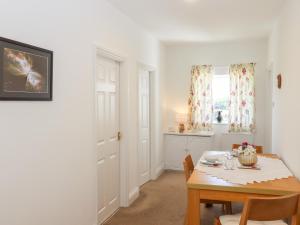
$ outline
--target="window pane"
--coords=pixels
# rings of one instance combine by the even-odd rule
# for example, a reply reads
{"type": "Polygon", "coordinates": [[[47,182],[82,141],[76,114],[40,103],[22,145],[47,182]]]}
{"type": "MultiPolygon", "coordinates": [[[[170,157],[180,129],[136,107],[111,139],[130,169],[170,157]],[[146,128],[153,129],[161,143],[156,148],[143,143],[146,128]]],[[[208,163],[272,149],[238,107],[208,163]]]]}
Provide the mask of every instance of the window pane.
{"type": "Polygon", "coordinates": [[[222,118],[223,118],[222,123],[228,123],[228,113],[229,97],[230,91],[229,87],[230,83],[229,76],[228,74],[224,75],[215,75],[213,78],[212,88],[213,96],[213,115],[214,123],[218,123],[217,119],[218,113],[219,112],[221,112],[222,118]]]}

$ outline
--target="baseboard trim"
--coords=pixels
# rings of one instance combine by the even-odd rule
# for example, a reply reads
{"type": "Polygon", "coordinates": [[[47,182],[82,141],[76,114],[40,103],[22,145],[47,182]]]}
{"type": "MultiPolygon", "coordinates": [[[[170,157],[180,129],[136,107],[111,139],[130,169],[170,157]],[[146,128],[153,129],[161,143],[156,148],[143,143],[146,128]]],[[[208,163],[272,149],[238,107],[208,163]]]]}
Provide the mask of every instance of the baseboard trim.
{"type": "Polygon", "coordinates": [[[129,194],[129,207],[139,196],[139,187],[135,187],[129,194]]]}
{"type": "Polygon", "coordinates": [[[155,179],[156,179],[163,173],[165,168],[164,169],[164,164],[162,164],[156,168],[155,173],[155,179]]]}
{"type": "Polygon", "coordinates": [[[179,167],[172,166],[166,165],[165,170],[170,170],[179,171],[183,171],[183,168],[179,167]]]}

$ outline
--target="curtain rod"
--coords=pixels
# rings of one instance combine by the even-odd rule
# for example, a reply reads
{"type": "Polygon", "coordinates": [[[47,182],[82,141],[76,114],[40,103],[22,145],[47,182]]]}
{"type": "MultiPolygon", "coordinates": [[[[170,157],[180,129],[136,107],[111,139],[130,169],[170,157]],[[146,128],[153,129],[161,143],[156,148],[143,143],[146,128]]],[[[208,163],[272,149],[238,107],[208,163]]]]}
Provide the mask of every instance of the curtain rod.
{"type": "MultiPolygon", "coordinates": [[[[211,65],[215,67],[230,67],[230,65],[243,64],[248,64],[249,62],[247,63],[230,63],[226,65],[222,65],[212,64],[195,64],[191,66],[204,65],[211,65]]],[[[251,63],[256,64],[258,63],[255,62],[250,62],[250,65],[251,63]]]]}

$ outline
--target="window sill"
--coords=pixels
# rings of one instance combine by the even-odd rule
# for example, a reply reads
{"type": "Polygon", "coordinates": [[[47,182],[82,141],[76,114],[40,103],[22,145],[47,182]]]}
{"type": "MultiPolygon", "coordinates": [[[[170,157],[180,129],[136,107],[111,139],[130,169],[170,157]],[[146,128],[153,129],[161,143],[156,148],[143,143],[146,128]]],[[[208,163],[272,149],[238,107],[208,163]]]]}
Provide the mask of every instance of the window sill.
{"type": "Polygon", "coordinates": [[[253,135],[253,133],[249,132],[225,132],[222,134],[227,135],[253,135]]]}
{"type": "Polygon", "coordinates": [[[224,123],[220,122],[222,123],[214,122],[211,124],[216,125],[228,125],[228,123],[224,123]]]}
{"type": "Polygon", "coordinates": [[[185,136],[197,136],[206,137],[210,137],[214,136],[214,132],[212,131],[207,131],[191,132],[186,132],[180,133],[176,131],[177,132],[164,132],[165,135],[170,135],[185,136]]]}

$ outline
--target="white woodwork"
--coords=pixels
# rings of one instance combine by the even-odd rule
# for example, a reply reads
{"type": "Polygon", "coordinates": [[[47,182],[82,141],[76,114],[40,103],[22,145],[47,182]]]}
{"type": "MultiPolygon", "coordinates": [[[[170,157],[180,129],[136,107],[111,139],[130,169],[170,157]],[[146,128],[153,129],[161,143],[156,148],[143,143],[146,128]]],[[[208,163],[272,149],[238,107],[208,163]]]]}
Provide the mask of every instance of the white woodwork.
{"type": "Polygon", "coordinates": [[[98,223],[100,224],[117,210],[120,205],[120,190],[119,186],[120,178],[120,159],[118,135],[119,129],[119,64],[115,61],[102,57],[98,56],[96,60],[96,76],[95,80],[96,84],[96,114],[97,146],[97,188],[98,195],[97,199],[98,223]]]}
{"type": "Polygon", "coordinates": [[[149,117],[150,109],[150,75],[149,71],[140,68],[139,75],[139,139],[138,150],[139,160],[138,158],[139,164],[139,184],[142,185],[150,180],[150,115],[149,117]]]}
{"type": "Polygon", "coordinates": [[[191,135],[187,134],[187,135],[182,134],[178,135],[174,134],[164,134],[165,140],[165,169],[179,170],[183,170],[183,165],[182,163],[186,155],[191,154],[195,164],[204,152],[212,149],[213,136],[207,136],[191,135]]]}
{"type": "Polygon", "coordinates": [[[232,144],[237,143],[242,143],[243,141],[247,141],[250,143],[254,143],[254,139],[252,134],[244,133],[224,133],[216,126],[214,126],[214,132],[185,133],[176,133],[168,132],[164,133],[165,162],[165,169],[179,170],[183,170],[182,163],[184,158],[187,154],[191,154],[195,164],[199,158],[200,158],[204,151],[214,150],[215,151],[228,151],[232,149],[232,144]]]}
{"type": "Polygon", "coordinates": [[[185,150],[186,150],[187,136],[167,135],[165,135],[165,169],[181,170],[183,169],[182,164],[183,160],[186,155],[187,154],[185,150]]]}
{"type": "Polygon", "coordinates": [[[191,154],[195,165],[205,151],[212,150],[212,142],[213,138],[211,137],[195,136],[191,136],[187,138],[187,148],[186,152],[189,154],[191,154]]]}

